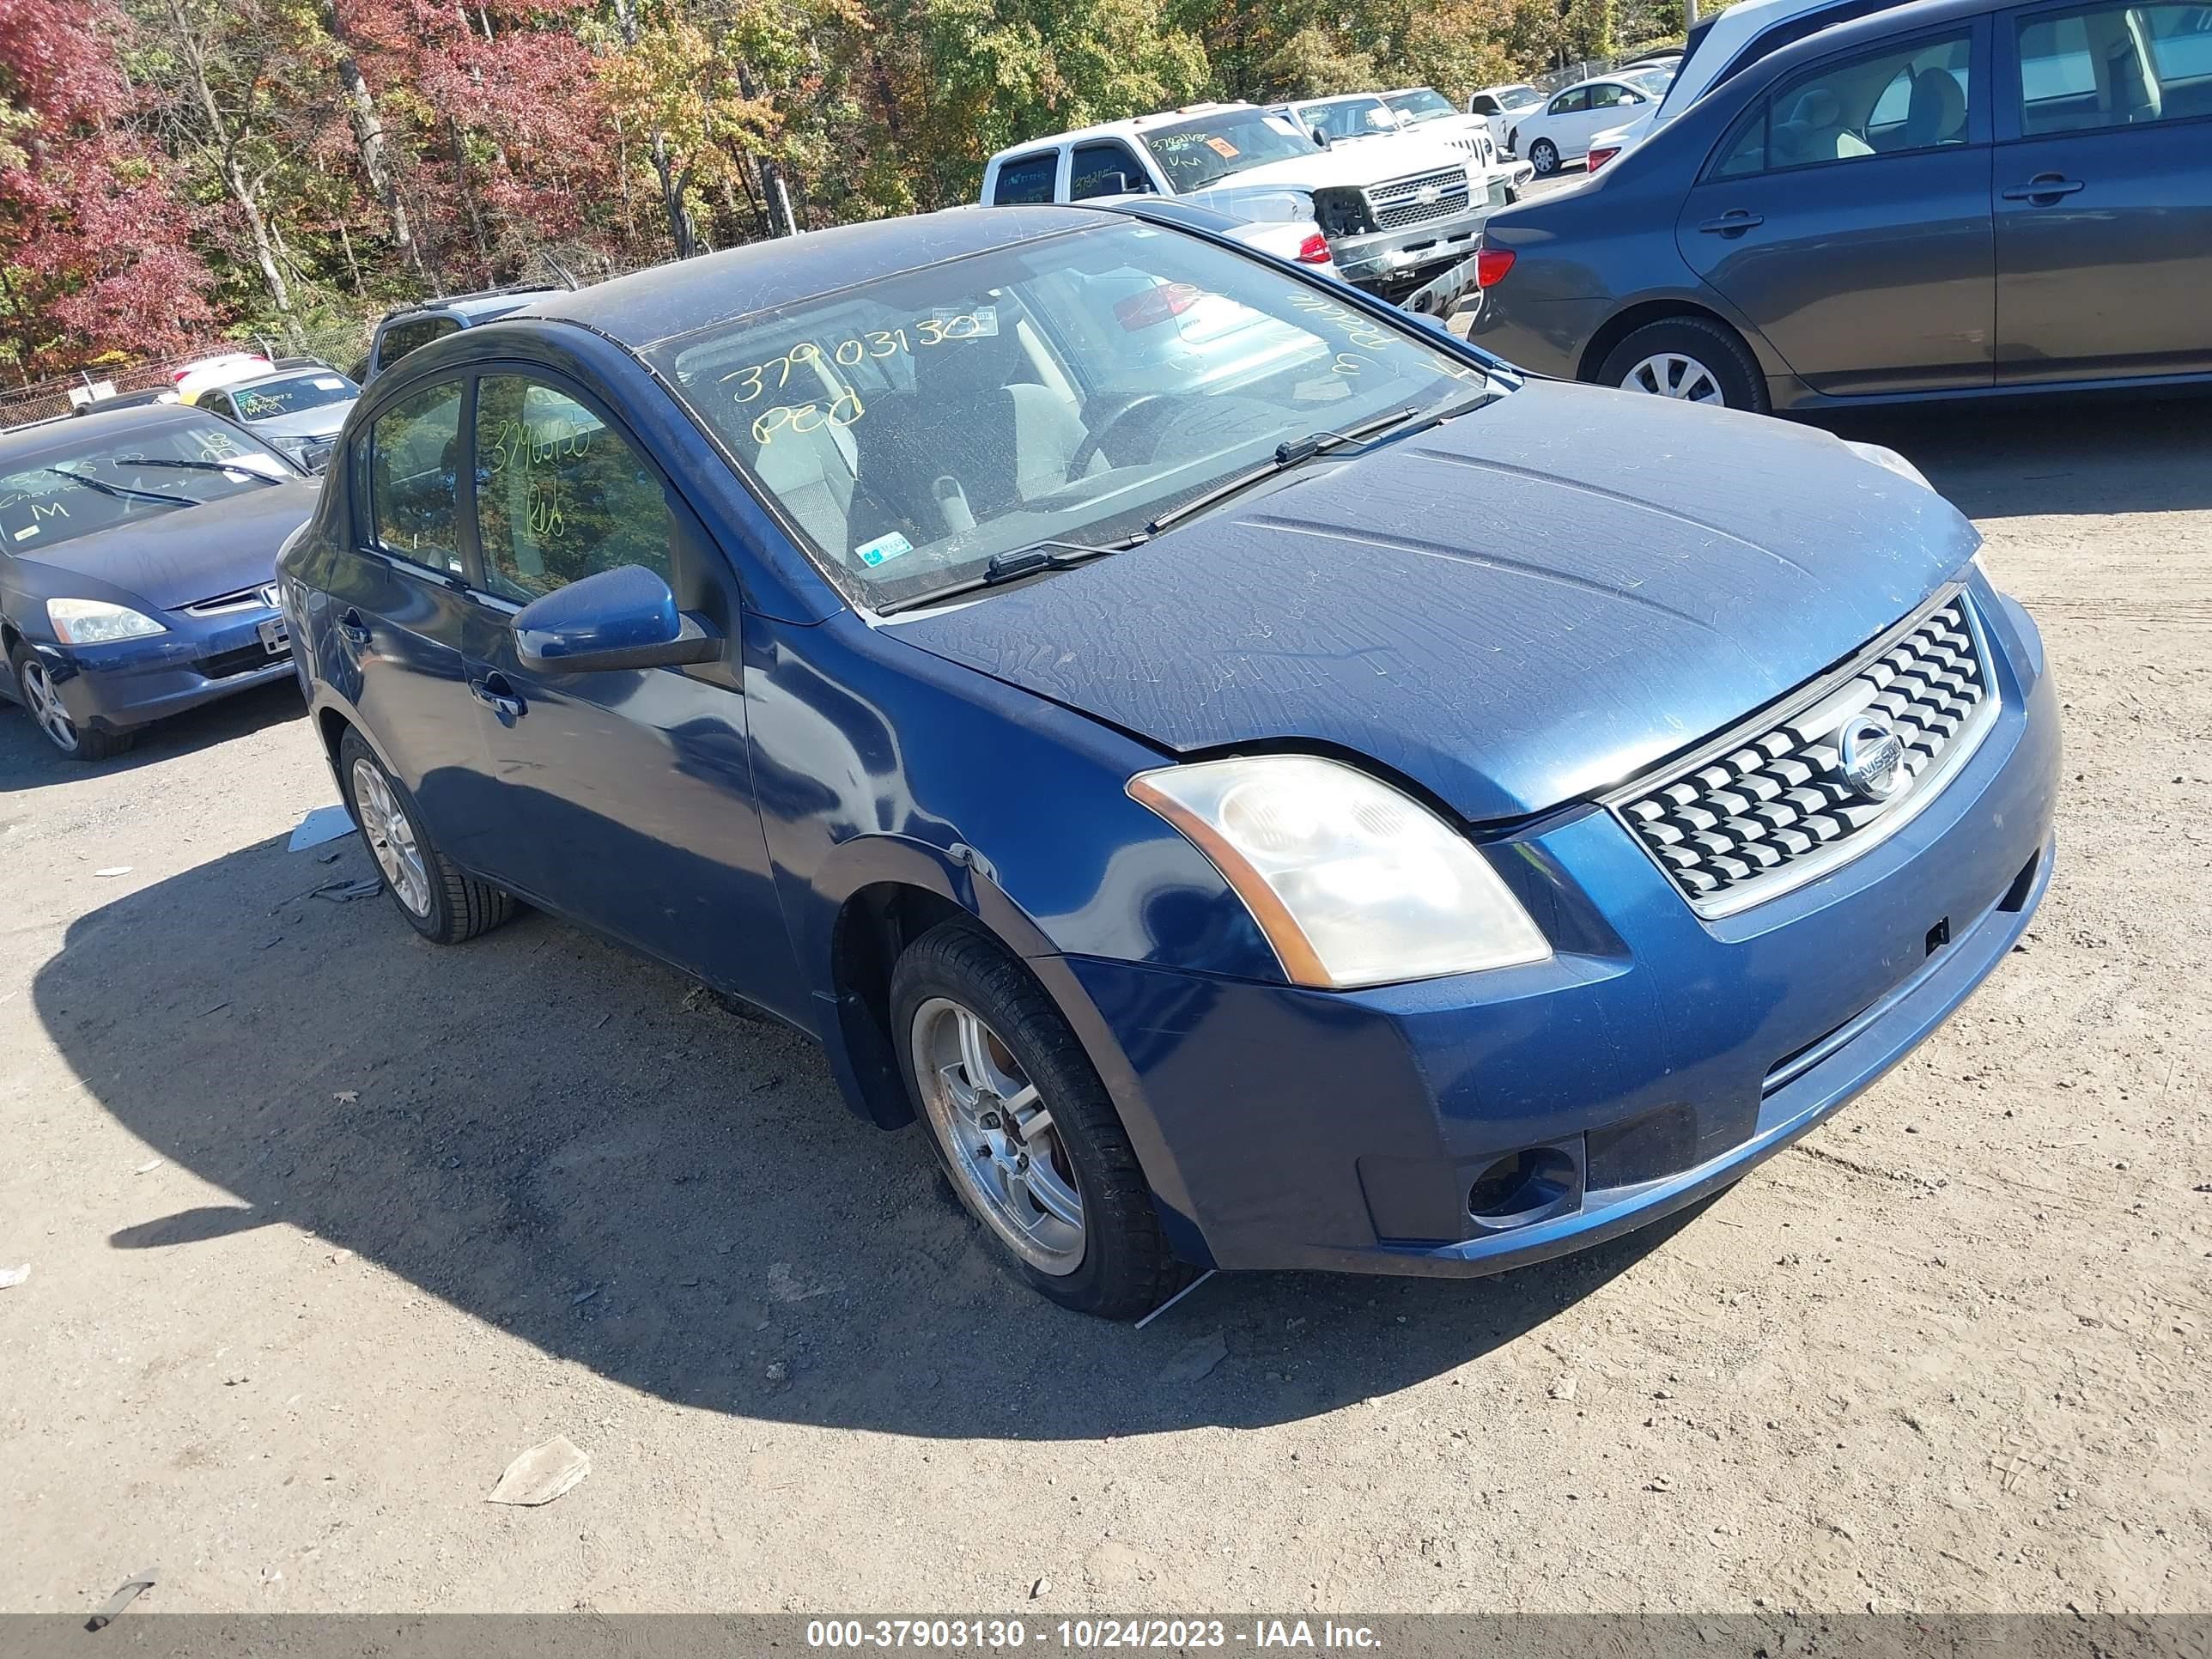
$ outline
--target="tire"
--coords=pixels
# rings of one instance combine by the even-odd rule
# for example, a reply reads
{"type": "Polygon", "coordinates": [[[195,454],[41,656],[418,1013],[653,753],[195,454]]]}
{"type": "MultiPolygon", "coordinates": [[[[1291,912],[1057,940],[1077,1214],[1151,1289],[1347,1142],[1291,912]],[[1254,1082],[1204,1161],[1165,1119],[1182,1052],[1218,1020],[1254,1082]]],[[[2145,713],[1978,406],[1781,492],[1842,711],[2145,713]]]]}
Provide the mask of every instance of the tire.
{"type": "Polygon", "coordinates": [[[439,849],[422,828],[419,807],[356,732],[348,731],[338,746],[338,771],[346,803],[398,910],[415,930],[436,944],[457,945],[507,921],[515,908],[512,896],[458,869],[439,849]]]}
{"type": "Polygon", "coordinates": [[[1187,1281],[1191,1271],[1170,1252],[1135,1154],[1101,1080],[1051,1000],[1011,956],[973,927],[955,920],[932,929],[906,949],[893,969],[890,997],[893,1037],[911,1099],[955,1192],[1030,1286],[1062,1306],[1108,1319],[1133,1319],[1149,1311],[1187,1281]],[[1071,1227],[1066,1208],[1072,1197],[1079,1213],[1071,1227]]]}
{"type": "Polygon", "coordinates": [[[108,732],[77,726],[62,705],[44,665],[27,644],[18,643],[8,658],[14,696],[30,716],[34,726],[58,754],[78,762],[97,762],[126,751],[136,740],[136,732],[108,732]]]}
{"type": "Polygon", "coordinates": [[[1539,138],[1532,146],[1528,158],[1539,177],[1551,177],[1559,171],[1561,163],[1559,151],[1553,141],[1539,138]]]}
{"type": "Polygon", "coordinates": [[[1764,376],[1747,346],[1732,329],[1713,319],[1685,315],[1646,325],[1632,331],[1607,354],[1595,377],[1599,384],[1763,414],[1770,408],[1764,376]],[[1710,387],[1712,395],[1699,395],[1700,386],[1710,387]]]}

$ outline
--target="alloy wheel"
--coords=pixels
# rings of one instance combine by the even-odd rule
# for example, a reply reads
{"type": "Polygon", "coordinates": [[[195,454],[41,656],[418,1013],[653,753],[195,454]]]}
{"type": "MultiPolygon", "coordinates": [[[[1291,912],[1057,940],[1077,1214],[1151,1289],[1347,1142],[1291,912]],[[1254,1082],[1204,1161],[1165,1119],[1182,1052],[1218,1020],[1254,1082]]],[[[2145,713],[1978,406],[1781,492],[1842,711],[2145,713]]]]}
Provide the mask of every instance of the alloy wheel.
{"type": "Polygon", "coordinates": [[[1548,176],[1556,172],[1559,166],[1559,157],[1556,148],[1548,141],[1539,141],[1532,149],[1529,159],[1538,175],[1548,176]]]}
{"type": "Polygon", "coordinates": [[[75,754],[79,747],[78,733],[46,667],[35,656],[25,655],[20,668],[19,683],[27,708],[48,738],[64,753],[75,754]]]}
{"type": "Polygon", "coordinates": [[[1725,404],[1725,399],[1717,379],[1708,367],[1696,359],[1680,353],[1666,352],[1651,355],[1635,364],[1620,383],[1624,389],[1702,404],[1725,404]]]}
{"type": "Polygon", "coordinates": [[[1006,1044],[975,1012],[947,998],[932,998],[915,1011],[911,1035],[914,1069],[927,1112],[964,1197],[1007,1245],[1037,1271],[1057,1277],[1074,1273],[1083,1261],[1085,1245],[1084,1208],[1069,1156],[1048,1104],[1006,1044]]]}
{"type": "Polygon", "coordinates": [[[422,854],[410,820],[383,773],[372,761],[357,758],[352,770],[353,793],[365,839],[386,881],[402,905],[416,916],[428,916],[429,906],[429,884],[422,854]]]}

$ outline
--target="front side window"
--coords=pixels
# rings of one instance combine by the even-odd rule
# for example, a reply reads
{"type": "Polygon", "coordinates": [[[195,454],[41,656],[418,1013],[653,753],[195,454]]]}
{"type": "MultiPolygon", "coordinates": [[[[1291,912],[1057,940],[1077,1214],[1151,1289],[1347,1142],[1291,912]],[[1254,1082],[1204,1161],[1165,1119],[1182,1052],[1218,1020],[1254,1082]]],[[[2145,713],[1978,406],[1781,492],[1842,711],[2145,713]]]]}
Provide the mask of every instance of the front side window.
{"type": "Polygon", "coordinates": [[[981,572],[991,557],[1057,539],[1097,544],[1136,535],[1158,514],[1271,458],[1281,443],[1395,415],[1443,412],[1486,392],[1486,377],[1396,323],[1374,317],[1273,266],[1161,227],[1110,222],[890,276],[699,331],[655,349],[654,362],[825,567],[872,603],[895,602],[981,572]]]}
{"type": "Polygon", "coordinates": [[[1071,154],[1070,199],[1081,200],[1111,195],[1150,192],[1152,187],[1134,155],[1124,145],[1117,142],[1078,145],[1071,154]]]}
{"type": "Polygon", "coordinates": [[[379,548],[416,564],[454,574],[461,570],[457,495],[463,383],[456,379],[434,385],[407,396],[377,416],[370,431],[370,493],[374,541],[379,548]]]}
{"type": "Polygon", "coordinates": [[[1589,88],[1589,107],[1595,110],[1613,108],[1642,101],[1640,96],[1628,86],[1614,83],[1607,83],[1589,88]]]}
{"type": "Polygon", "coordinates": [[[1967,142],[1970,36],[1963,32],[1813,67],[1784,82],[1752,112],[1724,143],[1711,176],[1719,178],[1964,144],[1967,142]]]}
{"type": "Polygon", "coordinates": [[[2166,3],[2148,5],[2106,5],[2041,13],[2016,19],[2021,129],[2027,136],[2148,124],[2212,114],[2212,9],[2199,4],[2166,3]]]}
{"type": "Polygon", "coordinates": [[[994,204],[1024,204],[1052,203],[1059,155],[1055,150],[1009,159],[1000,166],[992,198],[994,204]]]}
{"type": "Polygon", "coordinates": [[[583,577],[627,565],[642,565],[672,580],[671,550],[674,525],[660,480],[634,448],[584,404],[553,386],[522,376],[488,374],[478,382],[476,422],[477,507],[486,586],[504,597],[524,604],[583,577]]]}
{"type": "Polygon", "coordinates": [[[1141,140],[1178,193],[1201,190],[1236,173],[1267,163],[1311,156],[1317,148],[1291,118],[1252,108],[1231,108],[1145,132],[1141,140]]]}
{"type": "Polygon", "coordinates": [[[54,448],[17,464],[0,479],[0,544],[25,557],[80,537],[266,489],[300,476],[298,469],[235,426],[206,413],[187,421],[161,422],[54,448]]]}

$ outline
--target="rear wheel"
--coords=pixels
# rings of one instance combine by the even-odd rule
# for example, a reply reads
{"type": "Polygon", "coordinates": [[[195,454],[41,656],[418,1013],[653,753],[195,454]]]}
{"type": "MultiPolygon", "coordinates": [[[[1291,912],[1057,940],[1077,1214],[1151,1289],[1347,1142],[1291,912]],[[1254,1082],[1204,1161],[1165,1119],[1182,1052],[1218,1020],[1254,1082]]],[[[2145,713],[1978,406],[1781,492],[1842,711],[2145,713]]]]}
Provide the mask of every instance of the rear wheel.
{"type": "Polygon", "coordinates": [[[357,733],[347,732],[338,749],[339,770],[349,806],[397,908],[414,929],[437,944],[459,944],[495,927],[511,916],[515,902],[508,894],[463,872],[441,854],[423,829],[415,804],[357,733]]]}
{"type": "Polygon", "coordinates": [[[1609,353],[1596,374],[1599,383],[1656,396],[1763,413],[1770,408],[1763,375],[1747,347],[1732,330],[1714,319],[1688,316],[1667,319],[1634,330],[1609,353]]]}
{"type": "Polygon", "coordinates": [[[1556,145],[1549,139],[1537,139],[1531,147],[1528,158],[1537,175],[1547,177],[1556,173],[1560,168],[1560,156],[1556,145]]]}
{"type": "Polygon", "coordinates": [[[9,659],[15,693],[42,734],[58,752],[74,760],[97,761],[122,752],[132,745],[136,732],[109,733],[78,726],[70,715],[46,663],[27,645],[19,643],[9,659]]]}
{"type": "Polygon", "coordinates": [[[1108,1318],[1135,1318],[1157,1305],[1188,1276],[1167,1247],[1133,1151],[1103,1085],[1064,1019],[1019,964],[976,930],[955,921],[933,928],[903,952],[892,974],[891,1010],[902,1067],[915,1103],[957,1193],[1031,1286],[1064,1306],[1108,1318]]]}

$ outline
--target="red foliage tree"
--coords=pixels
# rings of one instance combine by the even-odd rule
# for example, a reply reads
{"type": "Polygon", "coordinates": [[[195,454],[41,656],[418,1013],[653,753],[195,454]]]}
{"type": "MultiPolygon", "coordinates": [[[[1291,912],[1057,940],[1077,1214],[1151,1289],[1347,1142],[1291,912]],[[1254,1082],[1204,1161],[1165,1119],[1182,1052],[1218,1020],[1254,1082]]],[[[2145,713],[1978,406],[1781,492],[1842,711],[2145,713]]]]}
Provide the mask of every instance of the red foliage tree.
{"type": "Polygon", "coordinates": [[[105,0],[0,0],[0,349],[11,351],[19,372],[75,368],[111,353],[129,357],[175,352],[204,333],[212,317],[206,296],[211,274],[188,244],[194,218],[171,190],[165,160],[128,126],[131,92],[114,64],[114,46],[127,29],[126,19],[105,0]]]}

